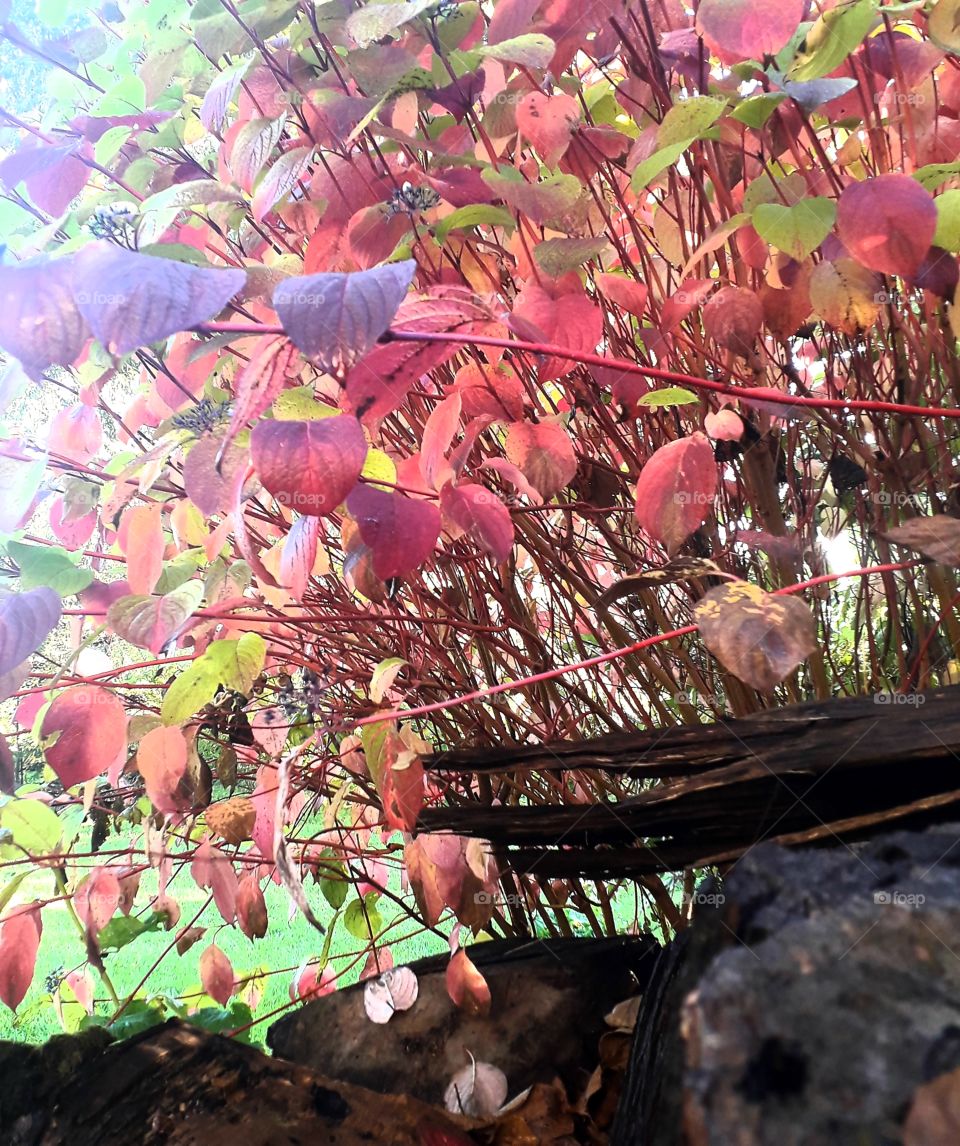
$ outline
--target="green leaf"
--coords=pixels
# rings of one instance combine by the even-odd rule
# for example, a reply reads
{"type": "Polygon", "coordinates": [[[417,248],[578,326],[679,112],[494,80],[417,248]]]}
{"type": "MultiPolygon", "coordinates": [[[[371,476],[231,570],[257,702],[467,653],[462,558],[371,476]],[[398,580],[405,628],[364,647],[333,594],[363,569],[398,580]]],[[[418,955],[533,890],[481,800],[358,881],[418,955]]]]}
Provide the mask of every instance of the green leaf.
{"type": "Polygon", "coordinates": [[[631,187],[635,194],[639,194],[657,177],[666,169],[676,163],[690,145],[694,142],[692,137],[672,144],[656,151],[637,166],[631,178],[631,187]]]}
{"type": "Polygon", "coordinates": [[[61,838],[61,824],[55,812],[41,800],[25,799],[15,799],[0,807],[0,829],[12,834],[12,844],[0,844],[0,856],[6,859],[22,859],[24,851],[34,856],[41,856],[57,851],[61,838]]]}
{"type": "Polygon", "coordinates": [[[325,849],[317,866],[317,877],[321,892],[330,906],[336,910],[343,906],[348,894],[350,885],[346,868],[343,862],[335,859],[332,850],[325,849]]]}
{"type": "Polygon", "coordinates": [[[937,227],[932,244],[954,253],[960,251],[960,190],[952,189],[944,192],[935,199],[938,214],[937,227]]]}
{"type": "Polygon", "coordinates": [[[803,200],[792,206],[776,203],[759,204],[752,213],[752,223],[759,235],[770,244],[798,261],[803,261],[819,246],[832,229],[836,216],[836,206],[834,201],[820,197],[803,200]]]}
{"type": "Polygon", "coordinates": [[[699,399],[695,393],[680,387],[668,387],[648,392],[638,400],[638,405],[650,408],[660,408],[681,405],[688,405],[697,403],[699,399]]]}
{"type": "Polygon", "coordinates": [[[78,568],[66,549],[58,546],[33,545],[10,540],[6,546],[8,554],[19,568],[22,588],[26,590],[46,586],[52,589],[62,597],[77,593],[89,586],[93,579],[92,571],[78,568]]]}
{"type": "Polygon", "coordinates": [[[670,108],[659,127],[657,134],[658,149],[662,149],[683,141],[684,147],[688,146],[690,141],[697,139],[725,113],[726,102],[706,96],[698,96],[679,101],[670,108]]]}
{"type": "Polygon", "coordinates": [[[218,668],[221,682],[226,688],[248,695],[253,682],[263,670],[267,648],[266,641],[256,632],[247,632],[237,640],[223,640],[212,643],[205,652],[204,659],[208,659],[218,668]]]}
{"type": "Polygon", "coordinates": [[[279,420],[291,420],[296,421],[317,420],[342,414],[340,409],[316,399],[313,386],[302,386],[283,391],[274,401],[272,407],[274,416],[279,420]]]}
{"type": "Polygon", "coordinates": [[[458,208],[440,220],[433,229],[439,243],[443,243],[451,232],[481,225],[499,226],[512,228],[516,225],[513,216],[503,208],[487,204],[476,204],[458,208]]]}
{"type": "Polygon", "coordinates": [[[375,905],[379,895],[371,892],[366,895],[363,901],[356,899],[351,902],[344,913],[344,924],[351,935],[360,940],[368,943],[382,930],[383,924],[382,918],[375,905]]]}
{"type": "Polygon", "coordinates": [[[381,703],[385,693],[392,685],[400,669],[409,662],[399,657],[390,657],[379,662],[372,673],[369,690],[371,698],[376,705],[381,703]]]}
{"type": "Polygon", "coordinates": [[[744,100],[729,113],[732,118],[752,128],[757,129],[761,128],[783,100],[787,98],[785,93],[762,93],[750,97],[744,100]]]}
{"type": "Polygon", "coordinates": [[[362,47],[366,46],[385,37],[422,13],[436,6],[439,0],[389,0],[383,3],[368,3],[351,14],[346,23],[346,28],[351,37],[362,47]]]}
{"type": "Polygon", "coordinates": [[[152,911],[145,919],[135,916],[118,915],[111,919],[98,935],[98,942],[101,949],[119,950],[133,942],[143,934],[158,931],[163,928],[166,916],[152,911]]]}
{"type": "Polygon", "coordinates": [[[879,8],[879,0],[848,0],[820,16],[807,33],[803,46],[787,73],[787,78],[792,81],[807,81],[817,79],[834,71],[861,43],[871,29],[879,8]]]}
{"type": "MultiPolygon", "coordinates": [[[[204,1007],[190,1014],[187,1020],[190,1024],[211,1033],[220,1034],[229,1033],[238,1028],[244,1027],[252,1022],[253,1014],[248,1004],[240,1000],[233,1000],[228,1007],[204,1007]]],[[[237,1037],[239,1041],[250,1042],[251,1031],[243,1031],[237,1037]]]]}
{"type": "Polygon", "coordinates": [[[192,716],[212,700],[220,684],[219,678],[216,668],[203,657],[199,657],[195,662],[180,673],[166,691],[161,708],[161,719],[164,725],[179,725],[192,716]]]}
{"type": "Polygon", "coordinates": [[[387,736],[392,729],[389,723],[384,720],[379,723],[364,725],[361,730],[361,740],[368,769],[379,791],[383,766],[383,757],[387,736]]]}
{"type": "Polygon", "coordinates": [[[483,48],[482,55],[499,61],[513,63],[535,68],[544,68],[548,66],[556,51],[556,44],[548,36],[538,33],[526,33],[483,48]]]}
{"type": "Polygon", "coordinates": [[[913,173],[912,177],[931,192],[944,183],[955,178],[960,175],[960,162],[933,164],[923,166],[913,173]]]}
{"type": "Polygon", "coordinates": [[[131,133],[131,128],[127,126],[117,126],[106,131],[94,145],[94,160],[102,166],[108,165],[117,155],[131,133]]]}

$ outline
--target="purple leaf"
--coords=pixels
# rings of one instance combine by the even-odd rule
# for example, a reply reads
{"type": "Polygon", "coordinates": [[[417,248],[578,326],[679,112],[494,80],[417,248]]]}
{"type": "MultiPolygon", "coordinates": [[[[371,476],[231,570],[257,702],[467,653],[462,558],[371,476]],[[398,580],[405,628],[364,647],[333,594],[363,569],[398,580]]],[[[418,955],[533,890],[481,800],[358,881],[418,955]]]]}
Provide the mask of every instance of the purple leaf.
{"type": "Polygon", "coordinates": [[[0,347],[19,359],[27,373],[35,379],[51,364],[70,365],[76,359],[90,334],[75,302],[71,258],[38,258],[16,265],[0,266],[0,347]]]}
{"type": "Polygon", "coordinates": [[[111,353],[121,356],[140,346],[160,341],[178,332],[192,328],[218,314],[245,284],[246,276],[242,270],[198,267],[121,249],[104,242],[97,242],[83,249],[73,260],[77,306],[96,337],[111,353]]]}
{"type": "Polygon", "coordinates": [[[291,278],[278,285],[273,294],[273,304],[287,333],[300,350],[329,373],[346,370],[362,357],[388,328],[410,285],[416,266],[415,260],[401,262],[354,273],[328,273],[291,278]]]}
{"type": "Polygon", "coordinates": [[[347,507],[357,524],[363,543],[371,549],[374,573],[382,580],[405,576],[431,557],[439,536],[441,521],[440,510],[432,503],[362,485],[356,488],[347,500],[347,507]]]}
{"type": "Polygon", "coordinates": [[[42,587],[26,592],[0,598],[0,674],[5,674],[19,665],[40,646],[59,621],[61,614],[61,602],[59,596],[50,588],[42,587]]]}
{"type": "Polygon", "coordinates": [[[254,428],[251,438],[251,458],[263,484],[278,501],[302,514],[320,517],[334,512],[358,482],[369,447],[359,423],[353,416],[341,415],[312,421],[263,421],[254,428]]]}

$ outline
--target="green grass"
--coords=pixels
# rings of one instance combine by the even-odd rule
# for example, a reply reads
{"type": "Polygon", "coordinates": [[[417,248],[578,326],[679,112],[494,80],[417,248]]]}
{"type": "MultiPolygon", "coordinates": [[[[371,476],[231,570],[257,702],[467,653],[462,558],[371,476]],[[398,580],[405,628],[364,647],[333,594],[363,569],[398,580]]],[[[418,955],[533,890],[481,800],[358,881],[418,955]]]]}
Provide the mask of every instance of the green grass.
{"type": "MultiPolygon", "coordinates": [[[[325,940],[296,909],[291,917],[291,900],[285,889],[271,883],[264,888],[270,924],[265,938],[251,941],[235,926],[226,925],[212,903],[197,922],[208,931],[183,957],[174,948],[151,975],[141,994],[159,993],[192,997],[190,1005],[214,1005],[201,991],[198,966],[201,953],[212,940],[227,954],[239,979],[263,970],[262,996],[253,1015],[258,1018],[289,1002],[288,990],[296,968],[307,958],[320,956],[325,940]]],[[[0,1038],[38,1043],[63,1030],[45,982],[48,976],[72,971],[86,960],[85,945],[66,907],[59,902],[44,908],[42,937],[33,983],[15,1016],[0,1003],[0,1038]]],[[[121,999],[133,991],[176,934],[176,929],[142,933],[134,942],[105,956],[105,967],[121,999]]],[[[384,896],[377,907],[385,925],[397,920],[389,935],[399,937],[391,952],[398,964],[448,949],[445,941],[432,932],[425,932],[384,896]]],[[[354,962],[338,982],[344,984],[356,981],[363,966],[362,943],[344,928],[342,916],[335,928],[329,952],[331,967],[338,972],[354,962]]],[[[167,891],[181,904],[180,927],[189,921],[207,897],[184,871],[167,891]]],[[[47,899],[56,894],[51,871],[33,872],[18,890],[17,901],[47,899]]],[[[328,925],[334,912],[310,882],[306,891],[317,916],[328,925]]],[[[156,887],[156,874],[145,871],[133,913],[140,910],[156,887]]],[[[94,971],[98,1014],[113,1013],[105,989],[94,971]]],[[[271,1020],[265,1020],[250,1030],[251,1040],[261,1043],[271,1020]]],[[[74,1002],[67,1007],[68,1026],[73,1027],[82,1013],[74,1002]]]]}

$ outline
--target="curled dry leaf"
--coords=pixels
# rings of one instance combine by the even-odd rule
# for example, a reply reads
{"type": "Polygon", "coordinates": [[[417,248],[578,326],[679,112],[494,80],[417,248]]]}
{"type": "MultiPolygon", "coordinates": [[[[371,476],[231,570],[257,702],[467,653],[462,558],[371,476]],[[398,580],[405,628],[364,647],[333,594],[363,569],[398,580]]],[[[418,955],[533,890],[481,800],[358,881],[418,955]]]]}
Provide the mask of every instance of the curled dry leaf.
{"type": "Polygon", "coordinates": [[[367,1016],[375,1023],[386,1024],[396,1012],[410,1009],[416,1002],[419,990],[417,975],[408,967],[400,967],[386,971],[377,978],[367,981],[364,990],[364,1006],[367,1016]]]}
{"type": "Polygon", "coordinates": [[[896,545],[915,550],[942,564],[954,566],[960,565],[960,519],[944,514],[913,518],[880,535],[896,545]]]}
{"type": "Polygon", "coordinates": [[[815,618],[805,603],[794,597],[772,595],[749,583],[740,581],[710,590],[696,605],[695,617],[705,644],[727,669],[744,682],[761,691],[769,692],[817,648],[815,618]]]}
{"type": "Polygon", "coordinates": [[[446,969],[446,983],[448,994],[455,1005],[469,1015],[485,1016],[489,1014],[491,1005],[491,993],[486,980],[469,957],[466,951],[461,948],[454,953],[446,969]]]}
{"type": "Polygon", "coordinates": [[[500,1069],[490,1063],[478,1062],[471,1056],[471,1063],[455,1074],[445,1093],[445,1106],[448,1111],[478,1118],[487,1118],[495,1116],[504,1104],[508,1094],[508,1080],[500,1069]]]}

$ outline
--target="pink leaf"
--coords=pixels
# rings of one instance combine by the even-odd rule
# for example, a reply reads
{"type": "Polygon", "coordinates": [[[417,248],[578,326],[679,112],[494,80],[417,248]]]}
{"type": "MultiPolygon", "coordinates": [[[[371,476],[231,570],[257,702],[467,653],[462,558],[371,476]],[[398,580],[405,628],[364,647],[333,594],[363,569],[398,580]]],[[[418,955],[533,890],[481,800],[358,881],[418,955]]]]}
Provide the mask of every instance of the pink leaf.
{"type": "Polygon", "coordinates": [[[701,0],[697,12],[696,28],[726,63],[731,63],[746,59],[762,60],[764,56],[773,56],[785,46],[803,19],[807,7],[806,0],[701,0]]]}
{"type": "Polygon", "coordinates": [[[233,864],[221,851],[205,839],[196,849],[191,865],[191,875],[198,887],[212,889],[217,908],[225,922],[230,923],[236,918],[237,912],[238,882],[233,864]]]}
{"type": "Polygon", "coordinates": [[[205,436],[192,446],[184,461],[183,470],[184,487],[189,498],[206,517],[227,512],[235,502],[248,465],[247,452],[234,443],[227,444],[225,439],[205,436]]]}
{"type": "Polygon", "coordinates": [[[509,511],[497,495],[479,484],[466,483],[458,486],[448,485],[441,491],[440,504],[443,514],[461,530],[469,535],[499,562],[505,561],[511,552],[514,542],[514,525],[509,511]]]}
{"type": "Polygon", "coordinates": [[[39,904],[31,904],[12,909],[0,923],[0,1001],[15,1011],[25,996],[33,977],[42,930],[41,910],[39,904]]]}
{"type": "Polygon", "coordinates": [[[40,646],[59,621],[62,607],[61,600],[52,589],[42,587],[14,595],[0,596],[0,674],[6,674],[19,665],[40,646]]]}
{"type": "Polygon", "coordinates": [[[294,189],[298,181],[307,174],[313,152],[313,148],[303,147],[287,151],[274,162],[260,181],[252,200],[252,214],[258,224],[273,208],[276,204],[294,189]]]}
{"type": "Polygon", "coordinates": [[[284,387],[289,379],[296,376],[299,371],[299,355],[294,345],[286,338],[278,336],[263,339],[238,376],[234,388],[235,400],[230,429],[225,440],[228,444],[246,424],[256,419],[267,409],[284,387]]]}
{"type": "Polygon", "coordinates": [[[706,431],[709,437],[722,441],[739,441],[744,433],[744,424],[740,417],[732,409],[724,408],[716,412],[711,412],[706,415],[704,421],[706,431]]]}
{"type": "Polygon", "coordinates": [[[357,524],[363,541],[372,551],[374,572],[380,580],[402,577],[417,568],[432,556],[439,535],[441,522],[439,509],[434,504],[395,493],[389,493],[360,484],[347,500],[347,507],[357,524]]]}
{"type": "Polygon", "coordinates": [[[74,896],[73,903],[78,916],[94,939],[111,919],[116,911],[120,897],[120,885],[116,874],[110,867],[98,867],[81,883],[74,896]]]}
{"type": "Polygon", "coordinates": [[[709,441],[703,433],[698,432],[660,447],[644,465],[637,484],[635,515],[641,527],[655,539],[662,542],[672,556],[687,538],[704,522],[711,507],[717,488],[717,467],[709,441]]]}
{"type": "Polygon", "coordinates": [[[309,357],[331,374],[348,369],[373,347],[389,326],[406,294],[416,268],[413,259],[350,274],[328,273],[287,279],[275,288],[273,304],[290,338],[309,357]]]}
{"type": "Polygon", "coordinates": [[[364,988],[364,1007],[368,1018],[375,1023],[385,1024],[398,1012],[406,1011],[414,1005],[418,997],[419,986],[416,974],[410,967],[400,967],[388,970],[378,977],[367,981],[364,988]]]}
{"type": "Polygon", "coordinates": [[[102,441],[102,428],[98,412],[80,402],[57,413],[52,420],[47,440],[47,447],[53,453],[62,455],[72,460],[87,463],[98,451],[102,441]]]}
{"type": "Polygon", "coordinates": [[[304,1001],[332,993],[336,988],[334,973],[329,967],[324,967],[321,972],[317,964],[304,962],[298,969],[290,986],[289,993],[292,1002],[304,1001]]]}
{"type": "Polygon", "coordinates": [[[66,548],[72,551],[83,547],[92,535],[97,523],[97,514],[95,510],[78,517],[69,515],[69,511],[63,497],[59,495],[50,501],[49,520],[51,529],[59,542],[66,548]]]}
{"type": "Polygon", "coordinates": [[[580,120],[580,106],[574,98],[563,93],[549,96],[539,91],[533,91],[524,96],[516,108],[516,122],[521,135],[532,143],[549,168],[554,169],[568,147],[573,133],[580,120]]]}
{"type": "Polygon", "coordinates": [[[544,498],[548,499],[566,487],[576,474],[578,465],[572,442],[564,427],[558,422],[544,422],[536,424],[524,422],[513,423],[508,428],[504,446],[508,460],[519,468],[530,483],[544,498]]]}
{"type": "Polygon", "coordinates": [[[78,685],[58,694],[44,715],[40,732],[44,740],[56,736],[56,741],[45,748],[46,760],[67,789],[92,779],[108,769],[126,749],[126,715],[122,704],[115,694],[107,689],[91,685],[78,685]]]}
{"type": "Polygon", "coordinates": [[[312,516],[304,516],[295,520],[284,538],[279,573],[280,582],[290,590],[295,599],[302,599],[316,560],[320,528],[319,518],[312,516]]]}
{"type": "Polygon", "coordinates": [[[124,250],[106,242],[97,242],[82,249],[74,258],[77,306],[97,339],[113,354],[124,355],[137,347],[159,341],[215,317],[244,285],[247,276],[240,270],[198,267],[164,258],[124,250]]]}
{"type": "Polygon", "coordinates": [[[526,394],[523,385],[516,373],[506,368],[470,363],[458,370],[453,383],[461,397],[463,414],[469,418],[487,415],[501,421],[519,421],[523,418],[526,394]]]}
{"type": "Polygon", "coordinates": [[[453,477],[453,470],[445,458],[459,426],[462,407],[460,395],[455,392],[435,407],[426,422],[421,440],[420,467],[423,478],[431,488],[438,490],[453,477]]]}
{"type": "Polygon", "coordinates": [[[610,302],[638,318],[643,318],[648,295],[647,286],[623,275],[603,273],[595,276],[595,283],[602,296],[610,302]]]}
{"type": "Polygon", "coordinates": [[[187,767],[187,743],[180,728],[160,726],[151,730],[140,740],[136,759],[137,767],[144,781],[148,798],[157,810],[164,813],[174,813],[182,810],[187,806],[178,789],[187,767]]]}
{"type": "Polygon", "coordinates": [[[938,215],[934,199],[923,186],[911,177],[899,174],[884,174],[867,180],[848,185],[840,196],[837,213],[837,226],[841,240],[854,258],[868,269],[889,274],[913,276],[924,261],[936,231],[938,215]]]}
{"type": "MultiPolygon", "coordinates": [[[[601,311],[586,295],[576,275],[570,275],[546,287],[531,280],[525,285],[516,300],[513,311],[514,316],[532,324],[545,335],[546,340],[575,352],[594,353],[601,338],[603,321],[601,311]]],[[[539,370],[539,381],[549,381],[560,377],[574,369],[577,363],[571,358],[548,357],[539,370]]]]}
{"type": "Polygon", "coordinates": [[[226,1006],[235,989],[235,978],[233,968],[227,956],[216,944],[211,943],[202,953],[199,964],[201,981],[204,991],[222,1006],[226,1006]]]}
{"type": "Polygon", "coordinates": [[[334,512],[355,486],[361,474],[368,447],[359,421],[347,415],[309,421],[263,421],[256,426],[251,437],[251,454],[254,465],[264,485],[280,503],[303,514],[323,516],[334,512]]]}

